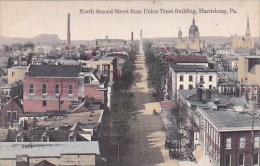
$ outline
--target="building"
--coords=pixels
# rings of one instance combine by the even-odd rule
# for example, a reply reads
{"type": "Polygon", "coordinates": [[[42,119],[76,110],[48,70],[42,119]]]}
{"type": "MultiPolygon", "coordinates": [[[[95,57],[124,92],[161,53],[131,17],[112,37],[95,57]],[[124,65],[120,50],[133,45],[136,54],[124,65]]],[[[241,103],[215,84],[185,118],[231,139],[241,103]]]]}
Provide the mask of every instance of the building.
{"type": "Polygon", "coordinates": [[[210,69],[210,68],[203,65],[196,65],[196,63],[193,65],[179,65],[172,63],[171,65],[170,63],[168,82],[168,94],[170,98],[175,100],[177,97],[177,91],[180,90],[192,89],[198,87],[198,86],[203,87],[209,89],[213,89],[217,87],[218,74],[216,69],[210,69]]]}
{"type": "Polygon", "coordinates": [[[93,45],[97,47],[107,47],[118,46],[122,46],[127,44],[127,41],[122,39],[109,39],[107,35],[105,38],[106,39],[97,39],[93,41],[93,45]]]}
{"type": "Polygon", "coordinates": [[[28,66],[18,66],[14,67],[10,68],[9,67],[7,76],[8,78],[8,84],[14,84],[16,82],[23,80],[23,76],[24,77],[26,72],[28,68],[28,66]]]}
{"type": "Polygon", "coordinates": [[[84,80],[84,77],[80,78],[79,74],[81,71],[81,67],[77,65],[31,65],[25,75],[23,82],[24,87],[23,92],[24,112],[35,112],[58,111],[68,111],[69,107],[73,101],[79,101],[79,98],[85,97],[78,94],[85,94],[80,91],[84,91],[83,84],[79,84],[80,79],[84,80]]]}
{"type": "Polygon", "coordinates": [[[94,141],[88,142],[85,141],[81,142],[18,142],[20,143],[14,142],[0,142],[0,165],[3,166],[27,165],[36,165],[43,162],[51,163],[53,165],[58,165],[69,166],[73,165],[82,166],[96,166],[96,155],[100,154],[98,142],[94,141]]]}
{"type": "Polygon", "coordinates": [[[2,109],[0,112],[0,127],[3,128],[18,128],[19,122],[19,118],[23,112],[23,109],[19,99],[15,98],[16,99],[11,98],[2,109]]]}
{"type": "Polygon", "coordinates": [[[257,84],[253,82],[248,82],[250,83],[243,83],[239,84],[240,88],[239,87],[240,91],[240,96],[245,96],[245,97],[248,101],[252,101],[256,103],[260,103],[260,86],[257,84]]]}
{"type": "Polygon", "coordinates": [[[247,24],[245,36],[239,36],[235,35],[234,37],[233,34],[230,38],[232,44],[231,44],[233,48],[238,49],[240,48],[245,49],[249,49],[254,48],[254,38],[252,37],[251,36],[249,22],[249,17],[247,17],[247,24]]]}
{"type": "Polygon", "coordinates": [[[242,55],[238,57],[238,81],[242,83],[255,83],[260,86],[260,56],[254,55],[242,55]]]}
{"type": "Polygon", "coordinates": [[[199,30],[197,26],[196,24],[195,26],[195,20],[193,16],[193,19],[191,27],[190,25],[189,32],[189,38],[183,38],[181,29],[179,29],[177,43],[177,48],[180,49],[184,49],[199,50],[203,50],[204,48],[204,41],[201,41],[200,39],[200,35],[199,30]]]}
{"type": "Polygon", "coordinates": [[[182,102],[187,105],[187,112],[185,121],[182,125],[188,129],[190,137],[193,138],[194,148],[195,149],[193,153],[197,161],[199,166],[227,166],[250,165],[259,165],[259,151],[260,127],[259,113],[255,114],[254,141],[254,146],[252,143],[252,108],[248,106],[247,101],[242,97],[232,97],[228,95],[219,94],[218,92],[205,90],[194,89],[192,90],[179,90],[179,97],[182,102]],[[252,151],[252,146],[254,149],[253,164],[251,163],[252,151]]]}

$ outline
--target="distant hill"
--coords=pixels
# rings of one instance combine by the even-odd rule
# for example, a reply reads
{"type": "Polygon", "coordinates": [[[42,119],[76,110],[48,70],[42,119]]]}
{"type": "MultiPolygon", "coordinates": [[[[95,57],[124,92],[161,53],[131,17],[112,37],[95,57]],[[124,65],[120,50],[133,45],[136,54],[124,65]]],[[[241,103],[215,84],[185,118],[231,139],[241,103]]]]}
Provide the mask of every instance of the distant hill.
{"type": "MultiPolygon", "coordinates": [[[[65,44],[66,42],[65,40],[61,40],[58,36],[59,35],[53,34],[41,34],[37,36],[36,36],[33,38],[24,38],[14,37],[16,38],[0,36],[0,45],[5,44],[10,45],[16,43],[20,43],[25,44],[23,43],[31,42],[37,44],[37,43],[44,44],[65,44]]],[[[74,44],[85,44],[89,42],[88,40],[72,40],[71,43],[74,44]]]]}

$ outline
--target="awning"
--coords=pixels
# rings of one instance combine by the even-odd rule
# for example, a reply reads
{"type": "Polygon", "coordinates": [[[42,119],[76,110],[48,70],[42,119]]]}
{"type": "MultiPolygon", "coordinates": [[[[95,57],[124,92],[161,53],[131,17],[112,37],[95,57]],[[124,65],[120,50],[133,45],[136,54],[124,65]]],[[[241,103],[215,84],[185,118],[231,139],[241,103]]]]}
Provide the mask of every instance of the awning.
{"type": "Polygon", "coordinates": [[[193,154],[197,162],[199,163],[199,162],[202,158],[204,156],[203,153],[204,150],[200,147],[202,146],[197,146],[196,150],[192,152],[194,153],[193,154]]]}

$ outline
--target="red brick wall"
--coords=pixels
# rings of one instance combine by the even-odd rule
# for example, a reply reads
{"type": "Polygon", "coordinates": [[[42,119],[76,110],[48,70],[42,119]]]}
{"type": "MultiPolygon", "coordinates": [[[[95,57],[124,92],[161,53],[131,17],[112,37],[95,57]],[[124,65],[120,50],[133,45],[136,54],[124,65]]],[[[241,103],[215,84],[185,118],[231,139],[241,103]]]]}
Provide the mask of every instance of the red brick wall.
{"type": "Polygon", "coordinates": [[[67,110],[72,101],[72,97],[78,97],[78,90],[79,86],[78,82],[78,78],[50,78],[30,77],[26,76],[23,81],[24,89],[23,87],[24,101],[24,111],[27,112],[44,112],[48,110],[59,110],[59,97],[55,95],[55,84],[60,84],[61,101],[64,101],[64,103],[60,105],[60,110],[67,110]],[[46,83],[47,89],[47,94],[45,98],[42,94],[42,85],[46,83]],[[32,82],[34,85],[34,95],[29,95],[29,87],[32,82]],[[70,98],[69,96],[69,85],[72,84],[73,86],[73,94],[70,98]],[[42,102],[46,100],[47,104],[46,106],[42,106],[42,102]]]}
{"type": "MultiPolygon", "coordinates": [[[[221,142],[220,161],[220,165],[223,166],[221,165],[225,166],[225,156],[229,154],[231,155],[231,166],[238,166],[239,164],[239,155],[240,153],[244,153],[245,157],[245,164],[243,165],[251,165],[251,152],[252,142],[251,135],[251,131],[244,131],[240,132],[229,132],[221,133],[221,142]],[[240,138],[242,137],[246,137],[246,144],[245,149],[241,149],[239,148],[240,138]],[[229,150],[225,148],[226,142],[226,138],[231,138],[231,151],[229,148],[229,150]]],[[[259,133],[258,134],[259,136],[259,133]]]]}
{"type": "MultiPolygon", "coordinates": [[[[0,119],[0,127],[6,127],[4,128],[8,127],[7,122],[8,124],[8,115],[7,111],[12,111],[13,108],[13,111],[16,111],[16,120],[12,121],[14,122],[18,122],[20,116],[23,112],[23,110],[17,105],[15,101],[12,102],[12,98],[3,109],[2,108],[0,119]]],[[[9,122],[10,124],[10,121],[9,122]]]]}
{"type": "Polygon", "coordinates": [[[94,99],[98,99],[103,100],[104,98],[104,91],[99,91],[98,88],[99,85],[85,85],[84,90],[84,96],[89,96],[90,98],[93,97],[94,99]]]}

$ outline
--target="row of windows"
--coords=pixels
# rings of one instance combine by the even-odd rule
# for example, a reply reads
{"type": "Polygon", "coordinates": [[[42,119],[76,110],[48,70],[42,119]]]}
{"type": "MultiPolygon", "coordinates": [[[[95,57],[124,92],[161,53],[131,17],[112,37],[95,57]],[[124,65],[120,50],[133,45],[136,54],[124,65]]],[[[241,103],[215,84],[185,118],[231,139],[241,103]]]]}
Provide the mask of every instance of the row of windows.
{"type": "MultiPolygon", "coordinates": [[[[246,144],[246,137],[241,137],[239,140],[239,148],[241,149],[245,148],[246,144]]],[[[254,137],[254,148],[259,148],[260,146],[260,137],[254,137]]],[[[231,138],[226,138],[226,149],[231,149],[231,140],[232,142],[231,138]]]]}
{"type": "MultiPolygon", "coordinates": [[[[184,88],[184,85],[180,85],[179,88],[181,90],[185,89],[184,88]]],[[[189,85],[189,89],[193,89],[194,88],[193,85],[189,85]]],[[[209,89],[212,89],[213,86],[211,85],[209,85],[209,89]]],[[[203,86],[202,84],[201,86],[203,86]]]]}
{"type": "MultiPolygon", "coordinates": [[[[258,166],[259,164],[259,154],[257,153],[255,153],[253,159],[253,166],[258,166]]],[[[245,155],[243,154],[239,154],[239,166],[244,166],[245,164],[245,155]]],[[[231,155],[226,155],[225,160],[225,166],[231,166],[231,155]]]]}
{"type": "MultiPolygon", "coordinates": [[[[179,77],[180,82],[183,82],[184,81],[184,77],[185,76],[181,75],[179,77]]],[[[189,76],[189,82],[193,82],[193,76],[189,76]]],[[[203,82],[204,80],[204,76],[200,76],[200,82],[203,82]]],[[[211,76],[207,77],[209,78],[209,81],[213,81],[213,77],[211,76]]]]}
{"type": "MultiPolygon", "coordinates": [[[[251,88],[249,87],[247,88],[243,87],[242,90],[242,94],[245,94],[247,91],[247,93],[251,93],[251,88]]],[[[256,88],[252,88],[252,92],[254,89],[254,93],[257,94],[257,88],[255,87],[256,88]]]]}
{"type": "MultiPolygon", "coordinates": [[[[60,85],[59,84],[55,84],[54,90],[55,94],[59,94],[60,92],[60,85]]],[[[42,84],[42,94],[47,94],[47,85],[46,84],[42,84]]],[[[29,92],[30,94],[34,94],[34,84],[30,84],[29,88],[29,92]]],[[[73,92],[73,85],[70,84],[69,87],[69,94],[71,94],[72,96],[73,92]]]]}

